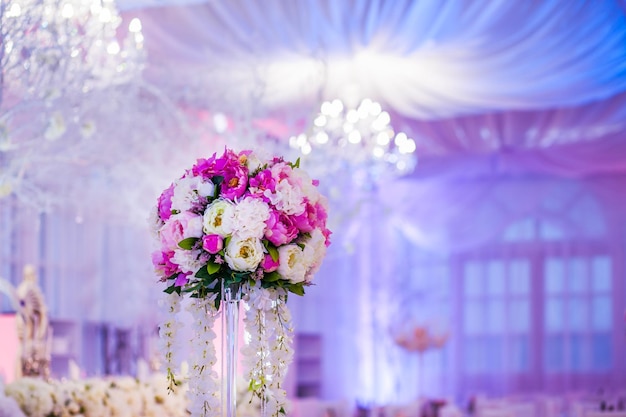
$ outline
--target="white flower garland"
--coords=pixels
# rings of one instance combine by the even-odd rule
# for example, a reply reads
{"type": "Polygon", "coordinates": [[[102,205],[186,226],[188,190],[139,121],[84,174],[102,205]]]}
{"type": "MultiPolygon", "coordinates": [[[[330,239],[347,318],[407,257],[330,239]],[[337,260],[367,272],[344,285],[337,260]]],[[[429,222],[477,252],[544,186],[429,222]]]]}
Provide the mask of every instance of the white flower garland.
{"type": "Polygon", "coordinates": [[[293,350],[291,346],[293,329],[291,325],[291,317],[285,301],[286,293],[275,289],[266,289],[255,286],[251,286],[246,292],[247,311],[244,320],[247,331],[250,335],[250,343],[240,351],[244,357],[243,363],[245,374],[250,382],[249,389],[255,397],[259,398],[269,417],[276,417],[287,412],[287,399],[283,384],[286,373],[293,356],[293,350]]]}
{"type": "Polygon", "coordinates": [[[214,368],[217,361],[217,355],[214,343],[217,336],[214,330],[215,323],[218,313],[214,305],[216,294],[200,299],[192,299],[187,309],[191,313],[193,320],[193,335],[190,341],[192,345],[189,374],[189,386],[187,394],[189,401],[189,406],[188,410],[192,416],[209,417],[221,417],[221,402],[219,377],[214,368]]]}
{"type": "Polygon", "coordinates": [[[179,314],[181,307],[182,296],[176,293],[168,294],[164,293],[164,297],[160,300],[159,304],[165,314],[165,321],[160,325],[159,333],[161,344],[160,349],[164,354],[165,361],[164,368],[166,372],[168,383],[168,391],[173,392],[179,383],[176,379],[175,375],[181,363],[180,356],[180,338],[177,338],[177,334],[184,324],[179,320],[179,314]]]}
{"type": "Polygon", "coordinates": [[[275,303],[270,314],[266,315],[266,319],[273,320],[272,326],[275,330],[274,338],[271,339],[270,360],[272,377],[269,387],[272,394],[274,406],[272,407],[268,402],[268,415],[272,416],[276,416],[281,412],[285,414],[289,413],[286,389],[284,389],[284,382],[289,366],[292,362],[294,353],[293,348],[293,328],[291,320],[291,314],[287,306],[286,301],[287,293],[283,290],[281,295],[275,290],[277,294],[275,303]]]}

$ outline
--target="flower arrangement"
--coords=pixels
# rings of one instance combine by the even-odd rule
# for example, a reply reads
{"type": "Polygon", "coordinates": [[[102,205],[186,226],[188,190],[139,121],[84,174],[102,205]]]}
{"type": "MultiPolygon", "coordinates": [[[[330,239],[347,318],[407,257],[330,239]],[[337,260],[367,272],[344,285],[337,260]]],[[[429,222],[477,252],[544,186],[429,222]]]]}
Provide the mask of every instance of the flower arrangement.
{"type": "Polygon", "coordinates": [[[252,151],[235,152],[226,148],[222,155],[199,160],[176,181],[162,193],[154,210],[152,222],[158,249],[153,255],[153,263],[161,282],[165,284],[163,307],[168,314],[160,330],[168,377],[171,385],[176,384],[177,344],[182,342],[175,336],[182,323],[175,317],[185,296],[192,300],[188,308],[193,318],[194,333],[188,393],[192,415],[217,416],[221,414],[218,375],[211,369],[217,360],[213,342],[213,322],[217,316],[227,288],[240,292],[247,305],[244,322],[252,340],[242,351],[249,390],[273,416],[286,413],[286,396],[282,383],[293,354],[291,346],[292,336],[291,318],[286,305],[288,292],[302,296],[322,263],[331,232],[326,228],[327,202],[317,189],[318,184],[299,168],[299,160],[292,164],[280,158],[263,160],[252,151]]]}
{"type": "Polygon", "coordinates": [[[168,395],[167,387],[161,382],[166,380],[162,375],[155,374],[144,381],[128,377],[91,378],[82,380],[55,380],[47,381],[30,377],[21,378],[0,389],[0,417],[81,417],[100,416],[131,417],[140,416],[163,417],[187,417],[185,392],[186,386],[178,386],[172,395],[168,395]]]}

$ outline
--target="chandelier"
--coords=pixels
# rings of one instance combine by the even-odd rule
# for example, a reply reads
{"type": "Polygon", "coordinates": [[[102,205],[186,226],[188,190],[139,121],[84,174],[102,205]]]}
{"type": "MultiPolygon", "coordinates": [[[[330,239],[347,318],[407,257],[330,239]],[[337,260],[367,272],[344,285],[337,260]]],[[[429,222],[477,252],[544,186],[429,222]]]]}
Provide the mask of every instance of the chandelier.
{"type": "Polygon", "coordinates": [[[299,151],[303,156],[303,160],[314,166],[323,167],[326,174],[333,175],[343,170],[351,173],[352,180],[360,185],[374,184],[385,178],[402,176],[412,172],[416,164],[416,143],[403,132],[395,132],[391,125],[389,113],[383,110],[380,104],[366,97],[356,106],[350,107],[338,99],[323,102],[320,110],[314,119],[310,132],[291,137],[289,141],[290,147],[299,151]]]}
{"type": "Polygon", "coordinates": [[[0,198],[13,193],[41,188],[29,183],[29,175],[42,167],[34,167],[34,158],[39,156],[38,164],[43,160],[51,162],[73,154],[73,161],[81,159],[74,150],[84,141],[91,139],[99,128],[94,109],[103,108],[111,101],[107,94],[119,95],[123,87],[139,79],[144,61],[143,38],[140,19],[133,19],[128,26],[128,36],[123,40],[118,37],[117,30],[122,21],[112,0],[1,0],[0,5],[0,165],[0,198]]]}

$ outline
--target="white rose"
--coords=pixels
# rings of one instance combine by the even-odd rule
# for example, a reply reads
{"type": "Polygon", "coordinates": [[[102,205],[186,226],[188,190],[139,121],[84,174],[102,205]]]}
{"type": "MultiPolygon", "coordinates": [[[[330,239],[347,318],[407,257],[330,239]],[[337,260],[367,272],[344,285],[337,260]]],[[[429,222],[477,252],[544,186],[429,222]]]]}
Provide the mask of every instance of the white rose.
{"type": "Polygon", "coordinates": [[[206,209],[203,216],[203,229],[206,234],[216,234],[225,237],[233,232],[233,225],[235,206],[231,201],[223,199],[217,199],[210,204],[206,209]]]}
{"type": "Polygon", "coordinates": [[[305,280],[305,274],[307,270],[307,265],[303,250],[297,244],[288,244],[278,248],[279,256],[279,266],[277,271],[283,278],[288,280],[293,283],[298,283],[305,280]]]}
{"type": "Polygon", "coordinates": [[[264,248],[260,239],[252,237],[245,238],[235,235],[233,235],[225,250],[225,260],[231,269],[237,271],[254,271],[258,266],[264,257],[264,248]]]}
{"type": "Polygon", "coordinates": [[[259,199],[248,197],[238,203],[235,208],[233,228],[233,232],[242,238],[253,237],[260,239],[264,236],[266,226],[265,222],[270,218],[270,208],[268,204],[259,199]]]}

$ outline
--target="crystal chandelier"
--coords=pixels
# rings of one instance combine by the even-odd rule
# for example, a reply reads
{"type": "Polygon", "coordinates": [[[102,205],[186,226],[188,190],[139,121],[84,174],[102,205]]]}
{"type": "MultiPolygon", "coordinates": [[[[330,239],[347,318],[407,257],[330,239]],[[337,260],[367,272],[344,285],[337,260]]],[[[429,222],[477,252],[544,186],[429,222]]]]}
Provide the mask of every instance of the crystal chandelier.
{"type": "Polygon", "coordinates": [[[105,105],[106,95],[102,93],[138,80],[144,63],[143,36],[139,19],[133,19],[128,26],[129,35],[124,40],[118,39],[117,30],[122,21],[112,0],[1,0],[0,5],[0,150],[0,197],[33,187],[28,179],[34,156],[49,154],[51,160],[60,155],[70,155],[80,140],[90,139],[99,128],[93,110],[97,102],[105,105]]]}
{"type": "Polygon", "coordinates": [[[352,174],[352,181],[362,185],[373,184],[385,178],[402,176],[412,172],[416,164],[416,143],[403,132],[395,132],[390,124],[390,115],[382,109],[380,104],[366,97],[355,107],[346,106],[340,99],[322,102],[320,112],[316,115],[309,133],[291,137],[289,143],[290,147],[299,151],[309,166],[323,167],[326,174],[333,175],[343,170],[352,174]]]}

